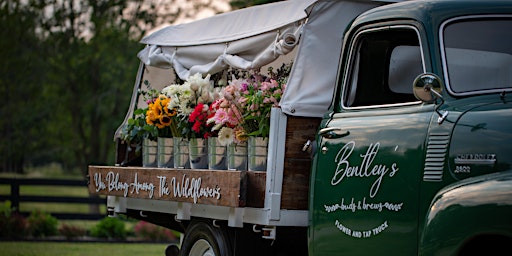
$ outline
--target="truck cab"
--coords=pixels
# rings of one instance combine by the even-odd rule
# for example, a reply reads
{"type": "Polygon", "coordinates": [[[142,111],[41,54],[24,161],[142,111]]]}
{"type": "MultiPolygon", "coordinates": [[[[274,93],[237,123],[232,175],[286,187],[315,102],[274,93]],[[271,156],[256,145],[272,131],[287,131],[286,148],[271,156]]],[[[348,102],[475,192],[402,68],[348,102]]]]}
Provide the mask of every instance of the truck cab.
{"type": "Polygon", "coordinates": [[[512,32],[512,7],[510,1],[408,1],[372,9],[358,16],[346,32],[338,74],[337,87],[330,110],[323,116],[316,140],[316,152],[313,158],[309,210],[309,255],[337,255],[341,252],[350,255],[373,255],[383,253],[394,255],[463,255],[469,253],[499,251],[512,241],[512,219],[508,217],[512,213],[511,180],[512,124],[510,98],[512,79],[512,32]]]}

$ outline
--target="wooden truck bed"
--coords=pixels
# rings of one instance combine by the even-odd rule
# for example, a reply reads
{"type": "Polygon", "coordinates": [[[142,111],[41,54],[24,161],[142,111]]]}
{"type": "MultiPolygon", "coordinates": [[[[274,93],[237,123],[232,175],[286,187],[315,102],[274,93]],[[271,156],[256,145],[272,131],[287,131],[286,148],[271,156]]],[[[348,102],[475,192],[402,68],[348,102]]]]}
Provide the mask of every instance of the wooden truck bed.
{"type": "MultiPolygon", "coordinates": [[[[303,152],[302,147],[307,140],[313,141],[320,119],[314,118],[287,116],[279,112],[278,118],[273,118],[271,125],[286,127],[285,131],[279,130],[269,142],[269,151],[269,164],[275,166],[267,169],[272,173],[262,172],[222,170],[205,170],[162,168],[103,166],[89,166],[89,191],[94,194],[109,196],[112,204],[122,204],[124,208],[131,209],[143,204],[140,200],[151,201],[150,205],[159,205],[155,211],[162,211],[162,203],[166,201],[174,202],[178,206],[188,205],[188,208],[203,205],[209,209],[217,209],[210,207],[219,206],[227,209],[242,208],[249,208],[262,211],[269,215],[278,215],[270,218],[279,219],[279,212],[291,210],[307,211],[311,160],[308,152],[303,152]],[[273,157],[283,161],[270,161],[273,157]],[[272,208],[277,208],[277,212],[272,213],[272,208]],[[135,199],[126,201],[121,199],[135,199]]],[[[145,211],[151,210],[151,206],[144,206],[145,211]]],[[[169,210],[169,214],[180,211],[169,210]]]]}

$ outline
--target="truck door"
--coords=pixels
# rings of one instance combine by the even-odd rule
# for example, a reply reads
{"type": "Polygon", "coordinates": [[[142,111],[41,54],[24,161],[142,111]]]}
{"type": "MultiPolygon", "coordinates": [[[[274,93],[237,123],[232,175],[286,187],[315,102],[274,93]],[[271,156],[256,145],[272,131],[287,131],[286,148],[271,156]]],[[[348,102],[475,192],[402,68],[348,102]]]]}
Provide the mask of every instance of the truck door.
{"type": "Polygon", "coordinates": [[[355,35],[344,58],[348,63],[340,81],[345,86],[340,86],[332,115],[323,119],[317,139],[318,147],[313,166],[313,177],[310,206],[310,255],[417,255],[419,190],[424,161],[425,139],[433,110],[433,106],[420,103],[413,95],[412,86],[415,77],[425,71],[418,31],[412,24],[381,28],[361,29],[355,35]]]}

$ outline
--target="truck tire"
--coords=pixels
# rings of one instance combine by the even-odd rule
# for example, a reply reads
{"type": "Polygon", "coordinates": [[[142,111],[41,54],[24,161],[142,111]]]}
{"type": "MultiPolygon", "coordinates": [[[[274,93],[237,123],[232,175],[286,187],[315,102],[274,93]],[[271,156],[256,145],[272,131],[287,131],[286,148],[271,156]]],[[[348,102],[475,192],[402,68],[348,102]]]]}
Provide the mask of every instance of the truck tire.
{"type": "Polygon", "coordinates": [[[185,234],[185,236],[180,250],[181,256],[232,256],[231,244],[227,232],[220,227],[215,227],[204,221],[196,221],[198,222],[191,223],[185,234]]]}
{"type": "Polygon", "coordinates": [[[171,244],[167,246],[165,250],[165,256],[179,256],[179,249],[178,245],[174,244],[171,244]]]}

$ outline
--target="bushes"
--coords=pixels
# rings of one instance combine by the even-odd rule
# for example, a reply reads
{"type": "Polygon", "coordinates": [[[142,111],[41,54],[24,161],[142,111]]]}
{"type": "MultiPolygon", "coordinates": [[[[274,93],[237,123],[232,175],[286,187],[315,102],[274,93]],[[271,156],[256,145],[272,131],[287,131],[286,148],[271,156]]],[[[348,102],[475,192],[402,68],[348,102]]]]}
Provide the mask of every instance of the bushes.
{"type": "Polygon", "coordinates": [[[134,232],[135,236],[144,240],[149,241],[172,241],[176,240],[176,235],[169,229],[153,224],[143,221],[139,221],[134,228],[134,232]]]}
{"type": "Polygon", "coordinates": [[[97,225],[92,228],[91,233],[92,236],[100,238],[106,238],[125,239],[127,234],[127,231],[125,230],[125,226],[123,221],[117,218],[107,217],[103,219],[97,224],[97,225]]]}
{"type": "MultiPolygon", "coordinates": [[[[59,226],[56,218],[47,213],[39,211],[34,211],[26,218],[16,212],[9,201],[5,201],[0,207],[0,238],[15,239],[22,239],[32,237],[40,238],[60,235],[69,240],[74,239],[88,235],[99,238],[116,239],[124,240],[128,237],[128,232],[125,227],[126,219],[107,217],[101,220],[88,231],[87,229],[74,225],[64,223],[59,226]]],[[[143,221],[137,221],[129,235],[134,236],[139,240],[146,241],[176,241],[178,233],[166,228],[143,221]]]]}
{"type": "Polygon", "coordinates": [[[0,237],[5,238],[12,238],[17,239],[22,238],[27,235],[27,223],[24,217],[14,212],[14,210],[11,206],[11,201],[5,201],[4,204],[0,205],[0,237]]]}
{"type": "Polygon", "coordinates": [[[57,227],[58,223],[57,219],[51,216],[50,214],[37,211],[32,212],[28,218],[26,218],[15,212],[15,209],[11,207],[11,202],[7,200],[4,204],[0,206],[0,228],[0,237],[19,239],[28,236],[39,237],[52,236],[57,234],[57,227]]]}
{"type": "Polygon", "coordinates": [[[62,224],[58,230],[60,234],[66,237],[66,239],[70,240],[76,238],[84,236],[87,234],[87,230],[78,226],[71,225],[67,224],[62,224]]]}
{"type": "Polygon", "coordinates": [[[58,222],[56,218],[47,213],[39,211],[33,211],[27,219],[29,232],[32,236],[36,237],[40,237],[53,236],[58,234],[58,222]]]}

